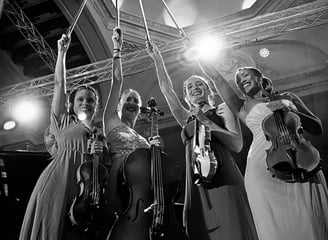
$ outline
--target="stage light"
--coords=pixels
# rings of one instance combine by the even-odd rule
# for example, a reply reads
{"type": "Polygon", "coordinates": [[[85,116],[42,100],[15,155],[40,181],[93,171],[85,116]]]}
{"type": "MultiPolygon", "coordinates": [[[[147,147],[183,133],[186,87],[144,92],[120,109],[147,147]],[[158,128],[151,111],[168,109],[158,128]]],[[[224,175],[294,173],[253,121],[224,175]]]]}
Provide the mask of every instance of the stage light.
{"type": "Polygon", "coordinates": [[[257,0],[244,0],[243,4],[242,5],[242,9],[250,8],[256,1],[257,0]]]}
{"type": "Polygon", "coordinates": [[[197,57],[204,60],[209,61],[213,60],[217,58],[224,44],[222,40],[218,38],[215,38],[211,36],[205,36],[195,41],[195,43],[193,46],[193,51],[197,57]]]}
{"type": "Polygon", "coordinates": [[[78,119],[81,121],[85,120],[87,118],[87,114],[84,112],[79,112],[78,115],[78,119]]]}
{"type": "Polygon", "coordinates": [[[269,49],[265,48],[263,48],[259,51],[259,55],[264,58],[268,57],[270,53],[269,49]]]}
{"type": "Polygon", "coordinates": [[[39,105],[37,101],[27,100],[21,100],[15,104],[12,108],[12,114],[15,120],[16,120],[23,123],[30,123],[38,118],[40,112],[39,105]]]}
{"type": "Polygon", "coordinates": [[[3,129],[7,131],[7,130],[11,130],[15,128],[16,126],[16,122],[13,120],[7,120],[3,122],[3,129]]]}

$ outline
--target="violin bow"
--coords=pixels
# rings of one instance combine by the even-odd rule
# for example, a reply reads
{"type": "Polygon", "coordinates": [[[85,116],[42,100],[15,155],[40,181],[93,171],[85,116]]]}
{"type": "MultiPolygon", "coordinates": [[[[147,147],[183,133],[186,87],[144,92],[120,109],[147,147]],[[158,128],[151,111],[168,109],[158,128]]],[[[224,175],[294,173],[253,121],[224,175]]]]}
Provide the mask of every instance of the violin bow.
{"type": "Polygon", "coordinates": [[[187,39],[188,39],[188,38],[185,32],[184,31],[179,25],[173,14],[166,3],[165,2],[164,0],[161,0],[164,6],[172,20],[176,26],[176,28],[177,28],[179,32],[181,37],[187,39]]]}
{"type": "Polygon", "coordinates": [[[119,29],[120,27],[120,12],[118,2],[118,0],[115,0],[116,12],[116,25],[119,29]]]}
{"type": "Polygon", "coordinates": [[[66,32],[66,35],[69,35],[67,36],[71,35],[71,34],[73,31],[80,16],[88,0],[84,0],[79,9],[76,15],[73,20],[72,24],[69,26],[66,32]]]}
{"type": "Polygon", "coordinates": [[[139,0],[139,2],[142,14],[144,24],[146,35],[146,41],[149,42],[150,42],[150,37],[148,27],[146,20],[145,14],[143,6],[142,0],[139,0]]]}

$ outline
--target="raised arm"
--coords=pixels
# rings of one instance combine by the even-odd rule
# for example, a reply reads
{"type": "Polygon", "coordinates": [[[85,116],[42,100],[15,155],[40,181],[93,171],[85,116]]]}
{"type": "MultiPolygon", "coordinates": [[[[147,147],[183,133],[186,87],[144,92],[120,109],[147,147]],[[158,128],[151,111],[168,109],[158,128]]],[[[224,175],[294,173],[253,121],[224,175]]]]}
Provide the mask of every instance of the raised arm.
{"type": "Polygon", "coordinates": [[[65,112],[66,90],[66,55],[70,42],[70,37],[65,34],[62,35],[62,36],[57,42],[58,53],[57,58],[55,70],[54,81],[54,92],[52,102],[52,107],[51,107],[54,114],[58,117],[65,112]]]}
{"type": "Polygon", "coordinates": [[[297,112],[301,119],[302,125],[302,126],[305,130],[311,134],[316,135],[320,135],[323,133],[323,129],[321,120],[314,114],[309,110],[303,102],[296,94],[292,93],[287,93],[285,94],[289,95],[292,101],[296,107],[297,108],[297,112]]]}
{"type": "MultiPolygon", "coordinates": [[[[217,136],[228,148],[229,149],[235,152],[239,152],[242,150],[243,144],[242,130],[241,129],[240,122],[237,116],[231,112],[231,111],[225,103],[223,103],[218,106],[217,114],[223,117],[224,119],[225,125],[229,133],[224,137],[217,136]]],[[[214,132],[214,135],[218,135],[221,133],[219,132],[214,132]]]]}
{"type": "Polygon", "coordinates": [[[216,67],[209,63],[205,63],[198,59],[197,61],[204,75],[206,75],[209,80],[213,82],[208,84],[211,86],[215,85],[213,86],[217,89],[216,90],[220,95],[222,99],[227,105],[231,111],[239,116],[240,111],[245,101],[238,96],[230,85],[224,78],[217,69],[216,67]]]}
{"type": "Polygon", "coordinates": [[[114,47],[114,51],[112,65],[112,78],[111,85],[106,103],[104,110],[103,118],[103,122],[104,132],[106,134],[116,126],[122,123],[118,116],[117,107],[119,100],[122,88],[123,83],[122,70],[121,55],[121,51],[123,40],[123,34],[120,28],[113,29],[113,34],[112,39],[114,47]]]}
{"type": "Polygon", "coordinates": [[[158,80],[159,86],[166,100],[173,115],[179,124],[180,126],[184,126],[187,119],[190,113],[185,109],[173,88],[172,82],[167,72],[164,61],[160,52],[156,45],[150,42],[147,46],[147,51],[154,61],[158,80]]]}

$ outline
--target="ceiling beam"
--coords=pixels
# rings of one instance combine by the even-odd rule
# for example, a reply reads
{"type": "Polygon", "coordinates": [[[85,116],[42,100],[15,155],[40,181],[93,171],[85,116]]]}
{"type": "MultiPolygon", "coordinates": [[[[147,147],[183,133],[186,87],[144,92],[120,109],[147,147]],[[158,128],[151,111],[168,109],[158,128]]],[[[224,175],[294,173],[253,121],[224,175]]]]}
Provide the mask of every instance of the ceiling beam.
{"type": "MultiPolygon", "coordinates": [[[[288,33],[328,23],[328,2],[325,0],[319,0],[314,2],[273,13],[260,16],[244,21],[220,27],[212,30],[211,34],[216,34],[224,37],[226,42],[230,43],[228,47],[235,47],[242,46],[272,38],[288,33]]],[[[75,68],[67,71],[67,89],[70,90],[81,84],[93,84],[105,82],[111,79],[112,58],[101,61],[75,68]]],[[[53,94],[53,75],[49,75],[43,77],[13,85],[0,89],[0,103],[7,103],[14,96],[21,93],[30,94],[36,97],[45,96],[49,96],[53,94]]],[[[154,68],[153,62],[150,58],[145,50],[140,51],[129,53],[122,56],[123,70],[123,75],[131,75],[154,68]]],[[[176,40],[159,46],[167,64],[181,60],[180,56],[184,53],[185,49],[184,44],[182,40],[176,40]]],[[[197,38],[197,33],[190,38],[197,38]]],[[[203,35],[203,32],[198,32],[199,35],[203,35]]]]}
{"type": "Polygon", "coordinates": [[[56,55],[48,44],[42,36],[35,27],[34,25],[16,2],[17,1],[11,0],[13,1],[6,1],[4,8],[4,13],[17,28],[28,42],[29,42],[32,47],[39,55],[49,68],[50,70],[54,71],[56,62],[56,55]]]}

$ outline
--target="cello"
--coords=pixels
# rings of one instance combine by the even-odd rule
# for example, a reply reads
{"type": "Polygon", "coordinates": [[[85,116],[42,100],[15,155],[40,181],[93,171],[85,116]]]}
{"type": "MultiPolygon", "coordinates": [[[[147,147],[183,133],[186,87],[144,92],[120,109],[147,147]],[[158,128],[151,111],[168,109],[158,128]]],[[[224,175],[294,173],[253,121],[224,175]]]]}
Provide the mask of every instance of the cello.
{"type": "MultiPolygon", "coordinates": [[[[71,223],[86,231],[92,229],[104,229],[110,221],[108,203],[104,197],[104,194],[107,183],[108,175],[108,169],[100,162],[100,158],[98,154],[85,154],[84,157],[85,161],[80,166],[77,171],[77,177],[80,190],[79,195],[75,197],[70,207],[69,216],[71,223]]],[[[89,138],[92,142],[96,139],[99,141],[103,141],[103,136],[96,134],[96,128],[89,138]]],[[[90,147],[88,147],[88,151],[90,152],[90,147]]]]}
{"type": "MultiPolygon", "coordinates": [[[[319,152],[311,143],[304,138],[300,117],[298,115],[296,110],[291,110],[285,111],[281,109],[275,111],[264,119],[262,125],[266,139],[272,143],[270,149],[266,150],[267,154],[266,161],[268,169],[272,175],[274,177],[287,182],[302,182],[306,181],[320,170],[320,160],[321,160],[319,152]]],[[[263,93],[271,101],[279,100],[284,101],[291,101],[283,95],[273,92],[272,84],[268,78],[263,78],[263,83],[261,84],[263,93]]]]}
{"type": "MultiPolygon", "coordinates": [[[[150,149],[142,148],[137,149],[129,155],[125,161],[119,177],[122,183],[119,188],[121,203],[125,204],[112,229],[110,235],[109,240],[168,240],[172,239],[181,240],[188,240],[176,216],[174,204],[178,197],[180,192],[181,173],[179,168],[175,161],[166,154],[162,152],[160,148],[152,144],[150,149]]],[[[151,119],[151,137],[158,136],[158,130],[157,115],[162,115],[161,111],[155,108],[156,103],[153,97],[148,103],[148,107],[144,109],[151,119]]]]}

